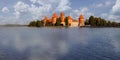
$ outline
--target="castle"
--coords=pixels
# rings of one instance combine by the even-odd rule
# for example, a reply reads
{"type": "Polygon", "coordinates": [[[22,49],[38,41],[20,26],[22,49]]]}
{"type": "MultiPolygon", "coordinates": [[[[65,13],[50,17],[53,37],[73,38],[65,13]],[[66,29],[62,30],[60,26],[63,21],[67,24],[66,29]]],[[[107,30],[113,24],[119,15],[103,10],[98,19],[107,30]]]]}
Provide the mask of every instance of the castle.
{"type": "MultiPolygon", "coordinates": [[[[67,18],[68,26],[75,27],[80,26],[81,27],[85,26],[84,18],[85,17],[81,14],[78,19],[79,20],[74,20],[71,16],[67,16],[67,18]]],[[[58,16],[57,17],[57,13],[55,13],[53,14],[51,19],[49,19],[45,16],[43,20],[43,24],[45,27],[47,23],[45,22],[48,22],[52,24],[54,26],[56,24],[58,16]]],[[[61,26],[65,26],[66,25],[65,22],[65,15],[62,11],[60,14],[60,22],[61,26]]]]}

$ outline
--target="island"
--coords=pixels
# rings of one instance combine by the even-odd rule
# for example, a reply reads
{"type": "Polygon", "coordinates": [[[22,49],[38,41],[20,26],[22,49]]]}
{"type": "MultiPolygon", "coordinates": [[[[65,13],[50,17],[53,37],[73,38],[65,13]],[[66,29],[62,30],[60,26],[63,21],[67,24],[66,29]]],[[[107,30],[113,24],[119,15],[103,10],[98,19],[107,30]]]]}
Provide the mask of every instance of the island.
{"type": "Polygon", "coordinates": [[[106,20],[102,18],[98,17],[90,16],[88,20],[87,18],[85,21],[84,15],[80,14],[79,18],[78,19],[78,20],[73,19],[71,16],[66,16],[66,18],[64,12],[61,12],[59,17],[57,14],[58,13],[54,13],[51,18],[49,18],[46,16],[41,20],[35,20],[30,22],[28,26],[31,27],[42,27],[55,26],[70,27],[120,27],[120,22],[116,22],[108,20],[106,20]]]}

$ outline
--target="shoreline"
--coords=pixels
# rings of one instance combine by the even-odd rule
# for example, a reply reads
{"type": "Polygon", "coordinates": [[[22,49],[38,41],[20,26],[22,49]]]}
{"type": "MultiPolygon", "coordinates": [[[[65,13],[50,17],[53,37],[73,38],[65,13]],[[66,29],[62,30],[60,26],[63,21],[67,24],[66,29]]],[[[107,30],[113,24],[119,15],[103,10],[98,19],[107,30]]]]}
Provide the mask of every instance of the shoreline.
{"type": "Polygon", "coordinates": [[[0,25],[0,27],[28,27],[28,25],[0,25]]]}
{"type": "Polygon", "coordinates": [[[40,27],[30,27],[27,25],[0,25],[0,27],[23,27],[36,28],[120,28],[120,27],[110,27],[102,26],[104,27],[100,26],[102,27],[98,26],[90,26],[78,27],[72,27],[60,26],[50,26],[42,27],[44,26],[40,27]]]}

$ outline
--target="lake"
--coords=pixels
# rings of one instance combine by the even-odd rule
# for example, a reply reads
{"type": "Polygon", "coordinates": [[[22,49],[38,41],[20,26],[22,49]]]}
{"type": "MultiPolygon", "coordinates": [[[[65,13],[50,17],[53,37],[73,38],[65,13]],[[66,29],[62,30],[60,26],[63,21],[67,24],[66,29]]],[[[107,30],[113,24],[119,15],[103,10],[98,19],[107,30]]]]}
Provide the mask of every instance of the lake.
{"type": "Polygon", "coordinates": [[[120,28],[51,28],[38,28],[20,27],[0,27],[0,60],[120,60],[120,28]]]}

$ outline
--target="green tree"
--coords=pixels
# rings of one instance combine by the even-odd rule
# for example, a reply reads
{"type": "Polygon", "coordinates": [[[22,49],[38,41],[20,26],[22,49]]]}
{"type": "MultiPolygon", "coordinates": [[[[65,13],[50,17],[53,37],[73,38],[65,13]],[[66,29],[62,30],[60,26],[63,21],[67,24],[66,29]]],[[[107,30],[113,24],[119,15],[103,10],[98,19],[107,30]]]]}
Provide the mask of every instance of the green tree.
{"type": "Polygon", "coordinates": [[[89,20],[87,18],[85,21],[85,25],[89,25],[89,20]]]}
{"type": "Polygon", "coordinates": [[[89,20],[89,24],[92,25],[93,25],[94,20],[94,16],[90,16],[89,20]]]}
{"type": "Polygon", "coordinates": [[[111,21],[108,21],[107,24],[107,26],[111,27],[111,21]]]}
{"type": "Polygon", "coordinates": [[[31,21],[29,24],[30,27],[35,27],[36,25],[36,21],[31,21]]]}
{"type": "Polygon", "coordinates": [[[61,18],[60,17],[58,18],[57,19],[55,26],[61,26],[61,18]]]}
{"type": "Polygon", "coordinates": [[[44,25],[43,24],[41,20],[40,22],[39,19],[36,23],[36,27],[40,27],[44,25]]]}
{"type": "Polygon", "coordinates": [[[65,20],[65,24],[68,28],[69,24],[68,21],[68,17],[66,17],[65,20]]]}

